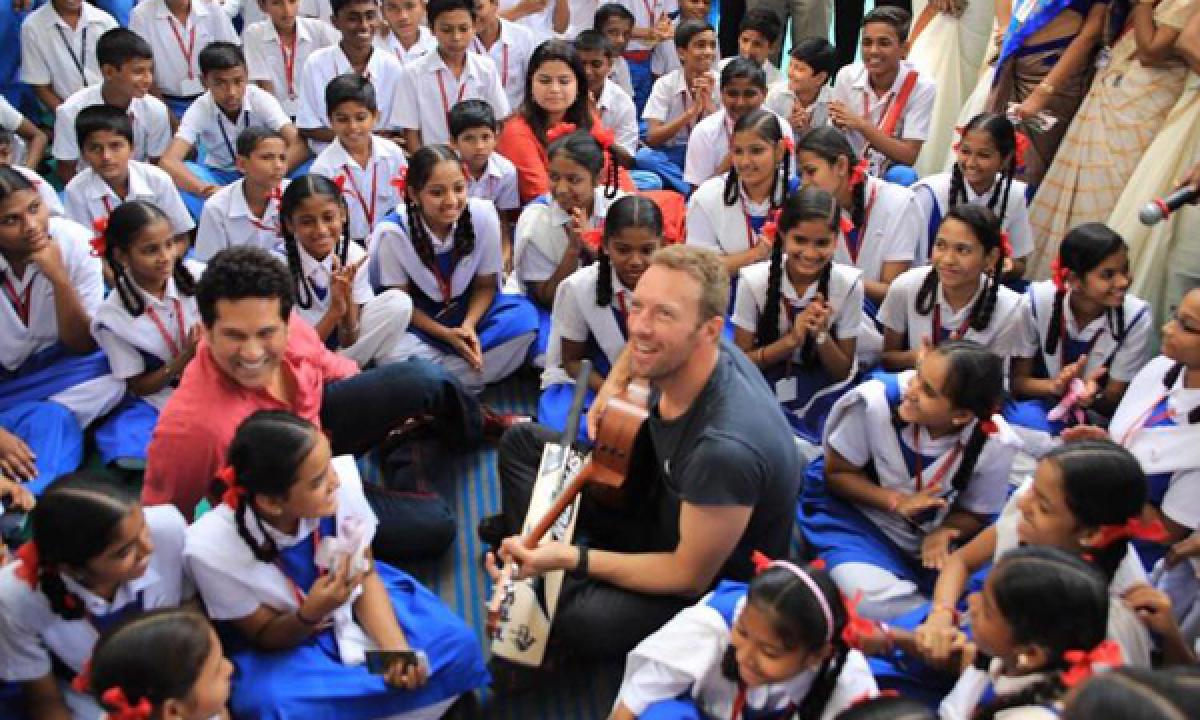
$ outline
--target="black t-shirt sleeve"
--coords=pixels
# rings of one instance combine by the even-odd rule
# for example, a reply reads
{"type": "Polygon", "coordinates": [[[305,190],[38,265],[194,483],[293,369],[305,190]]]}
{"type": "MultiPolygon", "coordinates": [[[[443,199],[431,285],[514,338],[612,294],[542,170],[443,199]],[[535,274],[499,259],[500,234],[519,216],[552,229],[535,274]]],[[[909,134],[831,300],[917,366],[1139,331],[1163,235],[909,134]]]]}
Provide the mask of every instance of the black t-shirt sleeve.
{"type": "Polygon", "coordinates": [[[763,464],[757,454],[738,439],[719,435],[709,435],[703,438],[688,458],[687,466],[681,469],[681,499],[685,502],[699,506],[756,506],[762,498],[765,482],[763,464]]]}

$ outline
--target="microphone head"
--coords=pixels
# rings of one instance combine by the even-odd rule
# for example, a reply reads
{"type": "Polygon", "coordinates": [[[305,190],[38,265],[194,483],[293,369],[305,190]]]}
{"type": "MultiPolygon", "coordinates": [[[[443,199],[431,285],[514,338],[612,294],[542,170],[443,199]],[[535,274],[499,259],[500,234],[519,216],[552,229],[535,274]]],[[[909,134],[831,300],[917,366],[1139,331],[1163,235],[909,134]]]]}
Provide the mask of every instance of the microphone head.
{"type": "Polygon", "coordinates": [[[1143,206],[1140,210],[1138,216],[1141,223],[1147,226],[1151,226],[1159,222],[1165,217],[1161,207],[1152,201],[1143,206]]]}

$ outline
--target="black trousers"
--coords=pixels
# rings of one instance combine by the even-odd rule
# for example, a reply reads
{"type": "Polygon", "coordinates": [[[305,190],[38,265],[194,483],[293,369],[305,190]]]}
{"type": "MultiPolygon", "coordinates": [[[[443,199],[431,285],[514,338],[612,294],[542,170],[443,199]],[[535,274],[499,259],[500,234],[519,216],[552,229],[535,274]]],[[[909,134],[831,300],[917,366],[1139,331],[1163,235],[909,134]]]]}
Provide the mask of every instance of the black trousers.
{"type": "MultiPolygon", "coordinates": [[[[565,649],[574,657],[589,659],[623,657],[643,639],[658,629],[680,610],[695,602],[697,598],[641,594],[593,579],[576,579],[568,576],[565,580],[553,626],[552,643],[565,649]]],[[[558,433],[534,424],[523,424],[513,428],[504,435],[499,448],[499,473],[502,486],[502,512],[510,535],[518,533],[523,525],[544,445],[557,439],[558,433]]],[[[585,537],[591,547],[621,551],[636,551],[628,545],[638,543],[638,532],[630,516],[620,517],[591,503],[585,496],[576,527],[576,538],[585,537]]]]}

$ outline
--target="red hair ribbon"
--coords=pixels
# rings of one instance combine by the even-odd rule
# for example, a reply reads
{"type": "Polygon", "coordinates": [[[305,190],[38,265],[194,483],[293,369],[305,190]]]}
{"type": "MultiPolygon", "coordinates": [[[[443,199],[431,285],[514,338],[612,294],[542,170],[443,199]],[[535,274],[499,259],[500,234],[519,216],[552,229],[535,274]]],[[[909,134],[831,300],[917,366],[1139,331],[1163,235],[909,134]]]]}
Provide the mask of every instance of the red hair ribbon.
{"type": "Polygon", "coordinates": [[[760,574],[770,568],[772,560],[760,551],[756,550],[752,552],[751,561],[754,567],[756,575],[760,574]]]}
{"type": "Polygon", "coordinates": [[[590,133],[592,137],[600,146],[603,151],[607,152],[615,141],[615,133],[610,129],[597,124],[593,126],[590,133]]]}
{"type": "Polygon", "coordinates": [[[774,244],[778,230],[778,222],[780,215],[780,209],[776,209],[770,213],[767,220],[764,224],[760,233],[762,238],[770,245],[774,244]]]}
{"type": "Polygon", "coordinates": [[[407,186],[407,181],[408,167],[406,166],[400,168],[395,176],[390,180],[390,184],[402,195],[406,194],[407,186]]]}
{"type": "Polygon", "coordinates": [[[1002,257],[1013,257],[1013,249],[1011,243],[1010,236],[1007,231],[1001,231],[1000,236],[1000,248],[1002,253],[1002,257]]]}
{"type": "Polygon", "coordinates": [[[592,228],[582,232],[581,237],[582,243],[593,252],[598,251],[603,243],[603,228],[592,228]]]}
{"type": "Polygon", "coordinates": [[[108,226],[108,216],[96,218],[93,222],[93,228],[96,234],[91,240],[92,254],[97,257],[104,257],[106,253],[106,234],[108,226]]]}
{"type": "Polygon", "coordinates": [[[827,566],[825,560],[822,558],[816,558],[808,564],[808,568],[812,570],[817,570],[824,571],[827,566]]]}
{"type": "Polygon", "coordinates": [[[153,712],[153,707],[149,700],[144,697],[140,698],[134,705],[130,703],[122,688],[115,686],[105,691],[101,696],[101,701],[110,711],[107,716],[111,720],[148,720],[153,712]]]}
{"type": "Polygon", "coordinates": [[[578,129],[576,125],[572,123],[561,122],[546,131],[546,135],[547,139],[547,143],[552,143],[560,138],[575,132],[578,129]]]}
{"type": "Polygon", "coordinates": [[[785,136],[782,140],[783,148],[790,154],[794,153],[795,148],[795,143],[793,138],[785,136]]]}
{"type": "Polygon", "coordinates": [[[990,417],[979,421],[979,428],[989,437],[994,435],[998,432],[998,428],[994,420],[990,417]]]}
{"type": "Polygon", "coordinates": [[[246,489],[237,483],[236,470],[230,465],[226,465],[217,471],[216,478],[222,482],[226,487],[222,497],[222,502],[228,505],[235,510],[239,508],[242,499],[246,494],[246,489]]]}
{"type": "Polygon", "coordinates": [[[869,163],[865,157],[853,167],[849,182],[852,187],[859,185],[864,183],[869,169],[869,163]]]}
{"type": "Polygon", "coordinates": [[[952,150],[957,153],[959,151],[961,140],[964,134],[965,128],[964,126],[956,126],[954,130],[955,135],[960,139],[952,144],[952,150]]]}
{"type": "Polygon", "coordinates": [[[1017,170],[1024,170],[1026,166],[1025,161],[1026,152],[1030,149],[1031,143],[1027,135],[1021,132],[1015,132],[1015,146],[1014,150],[1015,158],[1015,166],[1017,170]]]}
{"type": "Polygon", "coordinates": [[[863,595],[861,589],[852,599],[842,596],[847,616],[847,620],[841,635],[842,640],[848,647],[861,650],[864,639],[874,636],[878,630],[877,624],[872,621],[862,617],[858,614],[857,607],[861,602],[863,595]]]}
{"type": "Polygon", "coordinates": [[[88,660],[79,674],[75,676],[71,683],[72,689],[81,694],[86,695],[90,693],[91,677],[91,660],[88,660]]]}
{"type": "Polygon", "coordinates": [[[1111,640],[1104,640],[1091,651],[1071,650],[1064,652],[1063,657],[1070,667],[1060,675],[1063,685],[1069,688],[1074,687],[1090,678],[1098,668],[1105,668],[1109,669],[1119,667],[1122,663],[1122,655],[1119,645],[1111,640]]]}
{"type": "Polygon", "coordinates": [[[346,177],[345,175],[338,175],[332,178],[332,182],[336,185],[340,193],[345,193],[346,177]]]}
{"type": "Polygon", "coordinates": [[[854,231],[855,226],[851,218],[844,214],[842,214],[839,221],[839,229],[844,234],[848,234],[854,231]]]}
{"type": "Polygon", "coordinates": [[[1061,257],[1056,257],[1052,263],[1051,272],[1052,270],[1052,280],[1057,289],[1061,291],[1066,290],[1067,280],[1070,270],[1062,266],[1061,257]]]}
{"type": "Polygon", "coordinates": [[[1139,539],[1161,543],[1168,538],[1167,530],[1160,520],[1156,519],[1148,523],[1143,522],[1140,517],[1133,517],[1123,524],[1100,525],[1098,536],[1090,545],[1099,548],[1108,547],[1113,543],[1122,539],[1139,539]]]}
{"type": "Polygon", "coordinates": [[[31,589],[36,588],[40,567],[40,555],[38,547],[33,540],[28,540],[16,551],[15,556],[22,564],[13,571],[17,578],[27,583],[31,589]]]}

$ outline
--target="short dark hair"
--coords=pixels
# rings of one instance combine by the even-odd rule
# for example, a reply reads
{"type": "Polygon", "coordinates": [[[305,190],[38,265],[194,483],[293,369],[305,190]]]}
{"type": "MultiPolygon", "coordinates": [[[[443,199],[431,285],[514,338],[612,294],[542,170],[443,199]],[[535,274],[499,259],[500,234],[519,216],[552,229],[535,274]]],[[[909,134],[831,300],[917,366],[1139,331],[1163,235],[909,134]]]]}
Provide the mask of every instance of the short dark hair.
{"type": "Polygon", "coordinates": [[[244,54],[238,45],[228,42],[212,42],[203,48],[199,54],[198,61],[201,74],[206,75],[212,72],[216,72],[240,67],[245,68],[246,64],[244,54]]]}
{"type": "Polygon", "coordinates": [[[137,33],[124,27],[116,27],[105,32],[98,38],[96,49],[96,56],[99,67],[108,66],[119,69],[128,62],[135,59],[153,59],[153,50],[146,40],[137,33]]]}
{"type": "Polygon", "coordinates": [[[739,26],[739,33],[747,31],[755,31],[764,36],[770,44],[774,44],[780,37],[782,30],[782,24],[775,12],[764,7],[757,7],[746,12],[739,26]]]}
{"type": "Polygon", "coordinates": [[[132,124],[126,112],[115,106],[101,104],[83,108],[75,118],[75,130],[77,143],[81,151],[88,137],[97,131],[110,131],[123,137],[132,145],[134,141],[132,124]]]}
{"type": "Polygon", "coordinates": [[[430,0],[426,7],[426,15],[428,26],[432,30],[435,24],[437,17],[445,13],[457,10],[463,10],[467,11],[473,20],[477,19],[477,13],[473,0],[430,0]]]}
{"type": "Polygon", "coordinates": [[[815,75],[824,71],[828,77],[833,77],[837,70],[837,59],[836,48],[825,38],[817,36],[803,38],[799,41],[793,44],[790,54],[791,59],[806,63],[815,75]]]}
{"type": "Polygon", "coordinates": [[[327,114],[331,116],[335,109],[344,103],[351,102],[362,105],[372,112],[377,112],[378,108],[375,89],[370,81],[356,73],[346,73],[333,78],[327,85],[325,89],[325,101],[327,114]]]}
{"type": "Polygon", "coordinates": [[[448,119],[448,123],[451,137],[455,139],[468,130],[481,127],[486,127],[494,132],[499,128],[493,109],[489,103],[481,99],[467,99],[457,103],[451,108],[448,119]]]}
{"type": "Polygon", "coordinates": [[[612,44],[602,32],[594,29],[587,29],[580,32],[573,42],[577,52],[588,51],[601,52],[611,59],[616,57],[616,51],[612,44]]]}
{"type": "Polygon", "coordinates": [[[746,79],[753,85],[761,89],[765,92],[767,87],[765,70],[751,59],[739,55],[731,58],[721,71],[719,80],[720,88],[723,89],[737,79],[746,79]]]}
{"type": "Polygon", "coordinates": [[[689,19],[681,21],[675,30],[674,41],[676,49],[686,49],[695,37],[705,32],[715,32],[713,26],[706,21],[698,20],[689,19]]]}
{"type": "Polygon", "coordinates": [[[261,142],[267,139],[277,139],[284,140],[282,133],[278,130],[265,126],[251,126],[242,130],[239,134],[236,141],[236,152],[238,156],[246,158],[250,156],[261,142]]]}
{"type": "Polygon", "coordinates": [[[352,5],[367,4],[373,5],[379,7],[379,0],[330,0],[331,12],[332,16],[337,16],[344,9],[352,5]]]}
{"type": "Polygon", "coordinates": [[[615,2],[610,2],[602,5],[596,10],[593,23],[593,30],[602,31],[607,22],[613,19],[620,19],[635,25],[636,22],[635,17],[629,9],[615,2]]]}
{"type": "Polygon", "coordinates": [[[288,270],[281,261],[267,251],[255,246],[239,245],[220,250],[209,262],[197,286],[196,298],[199,311],[204,325],[211,328],[217,318],[216,305],[219,300],[239,300],[247,298],[279,299],[281,318],[287,322],[293,305],[293,293],[288,270]]]}
{"type": "Polygon", "coordinates": [[[874,23],[882,23],[891,26],[896,32],[902,43],[909,35],[911,23],[911,14],[901,7],[890,5],[877,6],[865,15],[862,22],[862,27],[874,23]]]}

